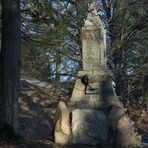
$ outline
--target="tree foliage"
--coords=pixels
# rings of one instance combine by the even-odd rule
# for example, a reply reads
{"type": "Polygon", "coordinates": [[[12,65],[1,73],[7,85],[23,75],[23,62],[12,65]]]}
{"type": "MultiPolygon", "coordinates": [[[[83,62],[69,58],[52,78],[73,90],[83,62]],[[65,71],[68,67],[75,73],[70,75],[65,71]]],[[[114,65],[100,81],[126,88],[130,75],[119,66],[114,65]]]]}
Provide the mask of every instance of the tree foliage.
{"type": "Polygon", "coordinates": [[[147,70],[148,64],[147,66],[148,52],[147,48],[148,46],[147,42],[148,36],[148,21],[147,5],[148,5],[146,0],[141,1],[137,0],[133,1],[123,0],[115,1],[112,6],[104,2],[104,8],[106,11],[106,17],[108,21],[108,33],[111,39],[110,44],[110,51],[112,51],[112,55],[109,59],[109,67],[113,70],[114,78],[116,85],[116,91],[119,96],[121,96],[122,100],[125,104],[129,103],[132,104],[136,104],[140,103],[140,106],[146,106],[147,97],[144,90],[145,86],[145,81],[147,78],[147,70]]]}
{"type": "MultiPolygon", "coordinates": [[[[59,63],[64,74],[67,73],[72,75],[71,68],[68,72],[65,63],[76,63],[77,66],[81,61],[81,39],[80,41],[81,28],[83,25],[84,19],[86,15],[84,10],[87,5],[80,5],[84,2],[79,3],[78,1],[74,2],[66,1],[37,1],[31,0],[33,1],[22,1],[22,27],[23,37],[26,41],[30,41],[33,45],[32,49],[31,54],[23,56],[23,74],[28,73],[29,69],[26,69],[26,61],[29,61],[32,65],[31,69],[33,66],[32,62],[34,62],[36,66],[34,70],[37,74],[33,76],[41,79],[41,74],[37,73],[39,72],[38,66],[39,60],[44,62],[39,66],[42,67],[43,63],[53,70],[52,75],[49,75],[49,78],[55,74],[56,75],[57,70],[54,70],[59,63]],[[38,64],[36,60],[31,61],[29,60],[35,58],[34,54],[38,54],[38,64]],[[57,61],[60,57],[62,60],[57,61]],[[57,54],[59,58],[55,58],[57,54]]],[[[23,51],[27,50],[27,46],[23,51]]]]}
{"type": "MultiPolygon", "coordinates": [[[[23,38],[27,43],[25,48],[23,48],[23,66],[22,73],[25,75],[48,81],[54,78],[59,83],[61,78],[71,79],[81,66],[82,53],[81,52],[82,47],[81,42],[81,29],[88,12],[88,5],[93,1],[71,1],[67,0],[49,1],[41,1],[35,0],[25,1],[23,0],[21,5],[22,19],[22,26],[23,38]]],[[[146,85],[147,79],[147,36],[147,21],[147,0],[138,1],[140,0],[114,0],[110,1],[102,0],[100,1],[96,1],[98,9],[98,13],[103,23],[107,30],[108,52],[110,54],[108,57],[108,65],[112,72],[116,87],[116,91],[117,93],[125,104],[133,103],[133,100],[140,100],[134,102],[141,102],[145,106],[147,99],[147,89],[146,85]]]]}

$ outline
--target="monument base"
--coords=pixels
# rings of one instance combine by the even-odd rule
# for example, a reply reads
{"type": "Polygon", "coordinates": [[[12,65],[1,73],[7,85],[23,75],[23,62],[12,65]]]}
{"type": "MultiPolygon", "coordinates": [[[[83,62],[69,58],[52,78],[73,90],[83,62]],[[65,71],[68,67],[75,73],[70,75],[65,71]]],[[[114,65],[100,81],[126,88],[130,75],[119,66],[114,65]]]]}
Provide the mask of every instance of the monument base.
{"type": "Polygon", "coordinates": [[[54,129],[55,141],[56,143],[65,144],[82,144],[87,145],[91,147],[96,147],[99,145],[107,147],[106,144],[113,144],[113,147],[116,147],[115,145],[119,145],[117,147],[123,146],[129,147],[133,146],[134,148],[139,142],[136,138],[130,124],[130,119],[125,115],[122,104],[118,99],[115,93],[110,80],[108,74],[106,70],[99,72],[95,70],[89,70],[85,71],[80,71],[77,78],[71,98],[67,106],[60,102],[56,113],[55,130],[54,129]],[[87,76],[89,81],[88,81],[87,85],[91,84],[91,87],[96,88],[91,90],[87,90],[86,86],[82,81],[83,76],[87,76]],[[132,137],[129,141],[128,138],[123,138],[127,136],[132,137]],[[121,124],[122,120],[124,122],[121,124]]]}
{"type": "Polygon", "coordinates": [[[77,109],[73,111],[72,112],[72,132],[73,134],[72,143],[76,144],[79,143],[90,145],[95,145],[100,143],[100,141],[106,141],[107,139],[107,132],[108,130],[106,118],[103,112],[99,111],[97,111],[90,109],[77,109]]]}

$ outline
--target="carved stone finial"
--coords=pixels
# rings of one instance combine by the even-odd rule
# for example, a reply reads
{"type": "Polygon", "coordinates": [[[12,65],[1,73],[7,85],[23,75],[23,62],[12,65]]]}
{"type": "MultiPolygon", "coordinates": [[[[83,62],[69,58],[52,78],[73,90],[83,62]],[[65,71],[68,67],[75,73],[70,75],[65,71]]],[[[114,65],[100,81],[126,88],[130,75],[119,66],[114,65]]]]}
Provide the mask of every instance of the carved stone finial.
{"type": "MultiPolygon", "coordinates": [[[[98,19],[99,19],[97,10],[96,5],[97,4],[93,1],[90,5],[88,10],[88,14],[86,19],[84,23],[84,27],[88,26],[92,26],[95,25],[96,20],[95,22],[96,17],[98,19]]],[[[101,25],[101,24],[100,23],[100,25],[101,25]]]]}

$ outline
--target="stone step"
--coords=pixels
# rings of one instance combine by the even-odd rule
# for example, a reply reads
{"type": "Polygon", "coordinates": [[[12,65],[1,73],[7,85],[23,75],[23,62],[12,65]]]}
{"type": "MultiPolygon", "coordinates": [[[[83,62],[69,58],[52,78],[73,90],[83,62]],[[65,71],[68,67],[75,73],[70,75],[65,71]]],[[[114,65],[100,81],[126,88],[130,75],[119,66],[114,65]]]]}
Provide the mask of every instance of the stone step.
{"type": "Polygon", "coordinates": [[[68,103],[68,107],[73,109],[73,108],[77,109],[75,108],[82,109],[90,109],[103,110],[108,109],[112,104],[108,102],[104,101],[100,101],[102,100],[98,101],[71,101],[68,103]]]}

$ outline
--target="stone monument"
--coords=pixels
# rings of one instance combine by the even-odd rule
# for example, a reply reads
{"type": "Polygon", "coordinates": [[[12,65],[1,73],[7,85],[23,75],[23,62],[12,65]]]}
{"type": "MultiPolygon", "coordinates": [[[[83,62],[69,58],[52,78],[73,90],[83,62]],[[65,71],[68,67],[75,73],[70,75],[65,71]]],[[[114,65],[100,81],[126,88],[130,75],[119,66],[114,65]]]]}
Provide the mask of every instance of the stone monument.
{"type": "Polygon", "coordinates": [[[133,131],[127,132],[131,137],[131,141],[123,138],[127,135],[118,134],[118,138],[112,133],[121,133],[122,128],[119,124],[125,119],[129,125],[125,124],[120,124],[128,131],[126,127],[130,128],[129,120],[126,120],[126,117],[124,113],[122,105],[119,100],[112,86],[112,83],[109,77],[109,73],[106,66],[106,31],[103,26],[99,17],[98,16],[97,11],[95,7],[95,2],[92,2],[89,9],[93,11],[89,11],[88,15],[83,28],[82,29],[82,40],[83,70],[78,72],[76,83],[70,100],[67,105],[64,105],[64,102],[60,102],[58,106],[55,118],[55,130],[54,134],[56,143],[67,144],[69,143],[74,144],[83,144],[88,145],[91,147],[98,145],[104,146],[111,145],[112,141],[116,141],[117,148],[118,147],[123,146],[127,146],[136,145],[137,141],[135,140],[133,131]],[[122,139],[122,144],[118,142],[114,139],[122,139]],[[116,131],[117,126],[119,130],[116,131]]]}

